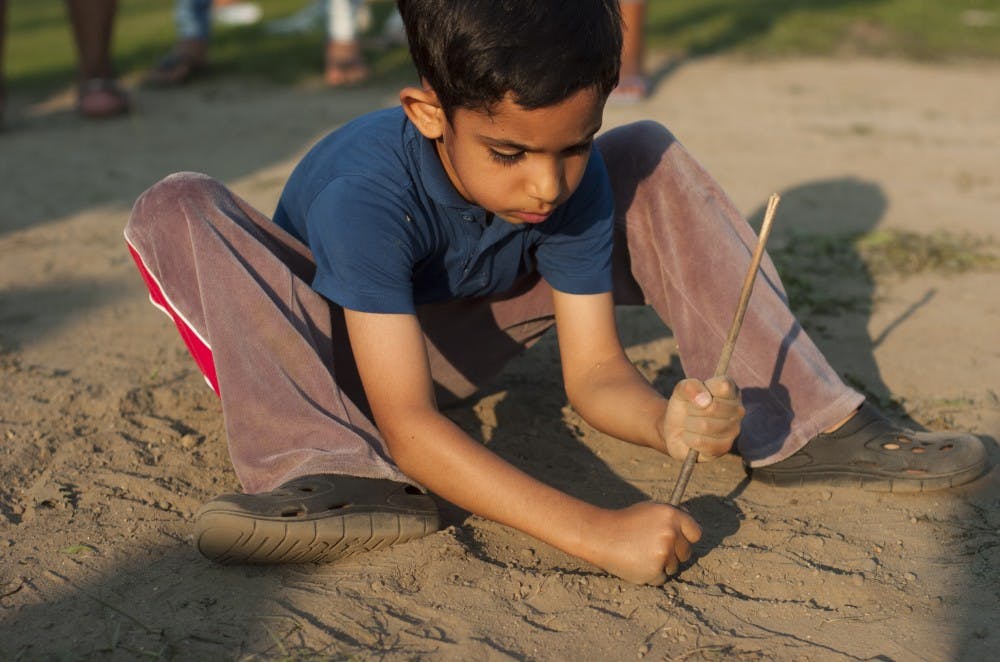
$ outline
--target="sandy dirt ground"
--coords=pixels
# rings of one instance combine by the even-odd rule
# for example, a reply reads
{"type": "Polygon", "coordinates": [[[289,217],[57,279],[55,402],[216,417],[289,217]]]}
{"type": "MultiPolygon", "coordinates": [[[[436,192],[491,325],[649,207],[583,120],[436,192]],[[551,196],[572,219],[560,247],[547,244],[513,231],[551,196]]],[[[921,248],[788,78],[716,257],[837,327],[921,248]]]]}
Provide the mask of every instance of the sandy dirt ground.
{"type": "MultiPolygon", "coordinates": [[[[334,565],[269,568],[216,566],[202,559],[190,543],[191,515],[205,500],[238,487],[228,462],[219,408],[166,318],[152,308],[123,246],[122,231],[132,202],[143,189],[171,171],[198,170],[217,177],[269,214],[296,158],[320,135],[360,112],[394,103],[395,88],[374,86],[344,92],[215,78],[175,91],[136,90],[133,116],[100,124],[77,119],[63,97],[41,101],[14,96],[0,151],[0,659],[616,659],[989,660],[1000,648],[1000,490],[995,471],[965,488],[919,495],[878,495],[847,488],[775,489],[748,480],[737,456],[699,467],[687,492],[687,506],[706,529],[695,560],[665,587],[632,586],[516,532],[444,505],[446,528],[424,539],[334,565]]],[[[1000,64],[925,65],[868,60],[764,62],[711,59],[665,64],[651,100],[608,110],[607,126],[649,117],[667,124],[719,180],[750,219],[758,220],[772,190],[784,194],[772,244],[803,289],[802,314],[809,330],[842,374],[897,416],[933,429],[957,426],[979,435],[996,464],[1000,431],[1000,270],[983,259],[960,271],[948,259],[908,270],[857,257],[846,235],[886,230],[908,231],[932,247],[941,230],[970,239],[962,254],[997,255],[1000,223],[1000,64]]],[[[579,497],[609,507],[668,497],[678,467],[661,456],[625,445],[589,429],[564,402],[554,341],[550,337],[511,364],[475,403],[449,412],[466,430],[513,463],[579,497]]],[[[649,311],[630,308],[619,317],[630,355],[649,378],[665,388],[680,377],[674,340],[649,311]]]]}

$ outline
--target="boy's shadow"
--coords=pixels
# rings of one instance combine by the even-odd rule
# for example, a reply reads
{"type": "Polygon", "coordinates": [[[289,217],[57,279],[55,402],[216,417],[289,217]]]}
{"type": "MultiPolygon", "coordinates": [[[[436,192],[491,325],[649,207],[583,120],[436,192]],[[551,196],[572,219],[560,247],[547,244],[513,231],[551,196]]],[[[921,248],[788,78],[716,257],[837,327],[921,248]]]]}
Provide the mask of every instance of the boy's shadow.
{"type": "MultiPolygon", "coordinates": [[[[876,405],[896,416],[904,414],[883,380],[873,350],[897,327],[935,296],[932,289],[916,300],[874,340],[869,333],[875,290],[874,276],[855,246],[857,237],[871,232],[878,226],[888,206],[886,195],[878,184],[851,177],[844,177],[801,184],[783,192],[768,253],[776,265],[787,294],[790,307],[805,331],[848,385],[861,392],[876,405]]],[[[748,217],[751,226],[759,230],[767,206],[763,203],[748,217]]]]}

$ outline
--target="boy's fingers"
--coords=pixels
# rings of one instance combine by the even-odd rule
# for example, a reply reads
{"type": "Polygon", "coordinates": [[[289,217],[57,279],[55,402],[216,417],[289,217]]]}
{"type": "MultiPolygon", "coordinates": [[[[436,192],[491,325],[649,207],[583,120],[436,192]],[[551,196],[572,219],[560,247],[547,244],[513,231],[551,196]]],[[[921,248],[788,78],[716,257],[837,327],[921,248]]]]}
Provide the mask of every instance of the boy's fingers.
{"type": "Polygon", "coordinates": [[[739,395],[739,389],[731,379],[722,377],[703,382],[695,379],[684,379],[676,385],[674,394],[683,401],[694,404],[693,415],[698,416],[699,411],[712,418],[723,418],[742,417],[742,405],[739,395]]]}
{"type": "Polygon", "coordinates": [[[703,409],[711,405],[713,398],[711,393],[705,384],[699,380],[690,378],[683,380],[676,385],[674,393],[686,401],[694,404],[698,407],[703,409]]]}
{"type": "Polygon", "coordinates": [[[731,449],[731,442],[728,438],[724,439],[712,439],[701,436],[692,435],[684,437],[682,441],[689,447],[697,451],[699,455],[699,462],[705,462],[713,460],[726,454],[731,449]]]}
{"type": "Polygon", "coordinates": [[[680,523],[681,532],[685,539],[691,543],[696,543],[701,538],[702,532],[700,527],[694,519],[688,515],[683,518],[681,518],[680,523]]]}
{"type": "Polygon", "coordinates": [[[678,538],[675,544],[675,554],[679,562],[686,562],[691,556],[692,550],[691,545],[687,539],[682,536],[678,538]]]}
{"type": "Polygon", "coordinates": [[[667,564],[665,569],[668,576],[677,574],[680,569],[680,565],[690,559],[692,554],[691,543],[697,541],[701,536],[701,529],[691,519],[690,526],[692,528],[688,528],[688,522],[681,520],[681,534],[674,541],[674,546],[667,558],[667,564]]]}
{"type": "Polygon", "coordinates": [[[739,399],[739,389],[735,382],[730,378],[725,376],[713,377],[705,382],[705,386],[715,398],[732,399],[739,399]]]}
{"type": "Polygon", "coordinates": [[[730,401],[721,401],[716,400],[711,412],[702,414],[691,414],[685,422],[685,429],[694,434],[715,437],[725,436],[733,427],[738,425],[743,416],[742,406],[730,401]]]}

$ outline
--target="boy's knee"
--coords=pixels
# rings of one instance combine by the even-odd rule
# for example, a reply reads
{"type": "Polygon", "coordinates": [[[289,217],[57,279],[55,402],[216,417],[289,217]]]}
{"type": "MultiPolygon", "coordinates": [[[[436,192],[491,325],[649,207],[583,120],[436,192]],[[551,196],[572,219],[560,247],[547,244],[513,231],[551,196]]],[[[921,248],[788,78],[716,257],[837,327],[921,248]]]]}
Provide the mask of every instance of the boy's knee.
{"type": "Polygon", "coordinates": [[[653,120],[642,120],[611,129],[601,136],[599,142],[603,153],[606,148],[622,149],[634,152],[649,151],[661,153],[671,144],[677,141],[675,137],[665,126],[653,120]]]}
{"type": "Polygon", "coordinates": [[[126,236],[139,232],[141,227],[152,224],[159,226],[185,217],[181,210],[191,201],[203,199],[207,196],[216,197],[220,191],[225,190],[222,184],[207,175],[191,172],[179,172],[168,176],[153,185],[141,194],[134,205],[126,229],[126,236]]]}
{"type": "Polygon", "coordinates": [[[179,172],[171,174],[154,184],[139,196],[136,206],[159,208],[165,206],[176,205],[178,201],[202,196],[206,193],[211,193],[223,186],[218,181],[204,174],[193,172],[179,172]]]}
{"type": "Polygon", "coordinates": [[[625,162],[633,166],[645,164],[652,167],[656,165],[670,146],[677,142],[676,138],[664,125],[652,120],[644,120],[613,128],[600,137],[598,143],[602,156],[609,165],[609,170],[617,162],[625,162]]]}

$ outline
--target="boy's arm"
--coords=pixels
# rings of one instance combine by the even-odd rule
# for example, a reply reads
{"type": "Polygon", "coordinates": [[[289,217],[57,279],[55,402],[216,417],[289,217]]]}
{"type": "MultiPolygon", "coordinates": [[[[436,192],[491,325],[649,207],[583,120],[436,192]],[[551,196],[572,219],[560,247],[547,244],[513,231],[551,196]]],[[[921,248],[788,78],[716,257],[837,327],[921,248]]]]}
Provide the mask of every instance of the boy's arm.
{"type": "Polygon", "coordinates": [[[345,309],[345,318],[359,372],[377,425],[387,443],[393,459],[406,474],[444,498],[476,514],[513,527],[636,583],[660,583],[690,556],[690,543],[700,538],[700,530],[692,518],[678,510],[658,504],[646,503],[615,511],[598,508],[574,498],[536,480],[514,467],[465,434],[461,429],[437,411],[423,335],[415,315],[361,313],[345,309]]]}
{"type": "Polygon", "coordinates": [[[553,291],[564,382],[570,402],[588,423],[601,431],[621,439],[660,450],[677,459],[684,459],[690,447],[698,450],[703,459],[712,459],[728,452],[738,433],[743,411],[736,385],[729,378],[713,378],[705,382],[693,379],[681,380],[669,400],[660,395],[635,368],[626,356],[619,340],[615,323],[612,294],[576,295],[553,291]]]}

